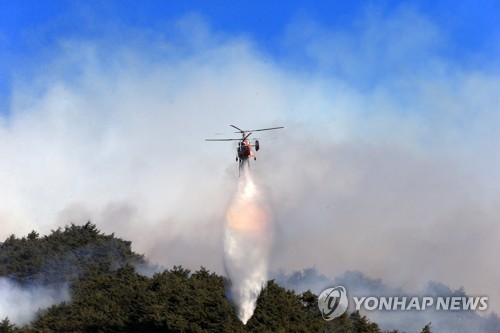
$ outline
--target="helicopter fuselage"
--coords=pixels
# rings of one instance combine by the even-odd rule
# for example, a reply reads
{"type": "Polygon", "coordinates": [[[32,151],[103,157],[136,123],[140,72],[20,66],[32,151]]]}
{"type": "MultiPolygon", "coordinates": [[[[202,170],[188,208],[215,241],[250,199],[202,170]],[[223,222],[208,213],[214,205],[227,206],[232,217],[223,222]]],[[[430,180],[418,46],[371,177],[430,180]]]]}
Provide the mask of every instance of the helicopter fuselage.
{"type": "Polygon", "coordinates": [[[252,154],[252,146],[249,140],[243,140],[238,142],[237,153],[237,159],[244,160],[250,157],[254,157],[256,156],[252,154]]]}

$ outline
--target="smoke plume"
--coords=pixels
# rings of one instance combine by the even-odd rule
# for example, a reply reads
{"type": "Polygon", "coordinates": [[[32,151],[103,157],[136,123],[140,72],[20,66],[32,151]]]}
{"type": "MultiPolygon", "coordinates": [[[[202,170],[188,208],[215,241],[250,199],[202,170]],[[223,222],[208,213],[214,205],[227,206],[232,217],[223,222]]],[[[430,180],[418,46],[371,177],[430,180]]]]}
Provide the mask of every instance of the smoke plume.
{"type": "Polygon", "coordinates": [[[70,299],[68,285],[64,284],[59,288],[55,288],[43,286],[22,286],[6,278],[1,277],[0,280],[0,318],[8,317],[13,322],[19,325],[27,324],[34,319],[38,311],[53,305],[70,299]]]}
{"type": "Polygon", "coordinates": [[[242,168],[243,173],[240,178],[237,191],[227,211],[226,218],[224,245],[224,256],[226,272],[231,282],[230,291],[230,297],[236,304],[238,308],[238,317],[245,325],[253,314],[257,299],[267,280],[268,272],[268,257],[272,235],[272,220],[268,209],[265,204],[262,191],[253,180],[249,171],[242,168]]]}

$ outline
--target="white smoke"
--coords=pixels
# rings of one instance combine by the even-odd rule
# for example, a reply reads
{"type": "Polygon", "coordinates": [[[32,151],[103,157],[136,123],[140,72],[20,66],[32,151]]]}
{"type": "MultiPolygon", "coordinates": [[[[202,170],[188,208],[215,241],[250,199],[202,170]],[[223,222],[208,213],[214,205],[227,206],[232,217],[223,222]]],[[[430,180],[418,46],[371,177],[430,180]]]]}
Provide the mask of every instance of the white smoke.
{"type": "Polygon", "coordinates": [[[70,298],[68,285],[64,285],[59,288],[55,288],[40,286],[34,286],[24,287],[6,278],[0,278],[0,318],[8,317],[10,321],[16,324],[21,325],[27,324],[34,319],[39,310],[47,308],[53,304],[57,304],[64,301],[68,301],[70,298]]]}
{"type": "Polygon", "coordinates": [[[231,204],[227,211],[224,244],[224,256],[226,272],[231,282],[230,291],[230,297],[236,304],[238,308],[238,317],[245,325],[253,314],[256,306],[256,301],[268,278],[268,259],[272,235],[272,220],[262,192],[253,180],[249,171],[242,168],[243,173],[240,178],[237,191],[231,204]]]}

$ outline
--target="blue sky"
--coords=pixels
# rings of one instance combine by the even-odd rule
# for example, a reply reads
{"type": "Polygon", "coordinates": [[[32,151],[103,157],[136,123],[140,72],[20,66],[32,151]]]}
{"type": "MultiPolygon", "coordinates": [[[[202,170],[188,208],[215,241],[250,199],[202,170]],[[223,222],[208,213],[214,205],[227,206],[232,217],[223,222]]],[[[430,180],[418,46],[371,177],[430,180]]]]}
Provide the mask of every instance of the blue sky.
{"type": "Polygon", "coordinates": [[[499,298],[500,269],[492,253],[500,253],[498,214],[500,203],[500,94],[500,12],[498,1],[381,1],[277,2],[261,1],[234,2],[229,5],[224,1],[4,1],[0,3],[0,241],[10,234],[25,235],[34,229],[44,234],[71,221],[85,222],[91,219],[104,231],[132,240],[137,251],[165,266],[180,264],[195,269],[201,265],[223,273],[221,255],[221,218],[235,188],[238,168],[234,165],[234,146],[206,143],[202,140],[229,129],[229,124],[247,128],[285,126],[287,130],[262,134],[260,155],[251,168],[269,196],[276,223],[275,246],[270,268],[290,270],[313,266],[330,275],[356,268],[396,286],[416,288],[430,280],[442,281],[454,288],[462,286],[472,294],[487,294],[499,298]],[[464,262],[475,264],[464,272],[464,262]],[[463,244],[481,244],[473,248],[463,244]]]}
{"type": "Polygon", "coordinates": [[[18,75],[29,77],[36,73],[37,67],[50,59],[58,49],[60,41],[66,39],[91,39],[108,38],[118,43],[126,37],[119,33],[125,28],[157,31],[167,33],[170,23],[192,13],[199,14],[215,32],[231,35],[244,35],[251,39],[258,48],[278,61],[292,60],[303,66],[315,66],[314,60],[302,57],[301,45],[290,45],[282,40],[294,22],[307,21],[325,29],[349,31],[358,36],[368,15],[377,15],[382,20],[389,20],[400,13],[402,8],[411,8],[421,14],[439,29],[443,39],[437,42],[435,46],[437,52],[449,61],[461,66],[468,66],[498,72],[499,45],[500,36],[498,18],[500,11],[498,1],[462,1],[458,2],[442,1],[411,1],[407,2],[391,1],[376,2],[356,1],[294,1],[285,3],[264,1],[240,1],[228,3],[224,1],[46,1],[35,2],[29,1],[3,2],[0,6],[0,78],[1,111],[8,114],[8,105],[14,77],[18,75]]]}

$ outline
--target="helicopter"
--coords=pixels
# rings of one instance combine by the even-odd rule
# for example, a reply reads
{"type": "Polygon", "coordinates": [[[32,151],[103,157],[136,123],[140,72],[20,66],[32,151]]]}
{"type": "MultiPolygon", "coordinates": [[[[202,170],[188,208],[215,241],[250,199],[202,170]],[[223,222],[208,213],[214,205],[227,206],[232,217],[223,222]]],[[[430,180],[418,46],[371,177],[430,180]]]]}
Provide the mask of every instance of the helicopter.
{"type": "Polygon", "coordinates": [[[205,141],[238,141],[236,152],[236,161],[239,162],[239,168],[240,174],[244,162],[247,161],[249,166],[249,158],[254,158],[256,161],[256,155],[252,151],[253,147],[257,152],[260,148],[260,144],[257,139],[253,139],[254,143],[252,144],[249,139],[248,139],[253,132],[273,130],[285,128],[283,126],[277,127],[259,129],[249,130],[243,130],[233,125],[229,125],[239,131],[234,133],[241,133],[242,137],[238,139],[237,138],[221,139],[205,139],[205,141]]]}

